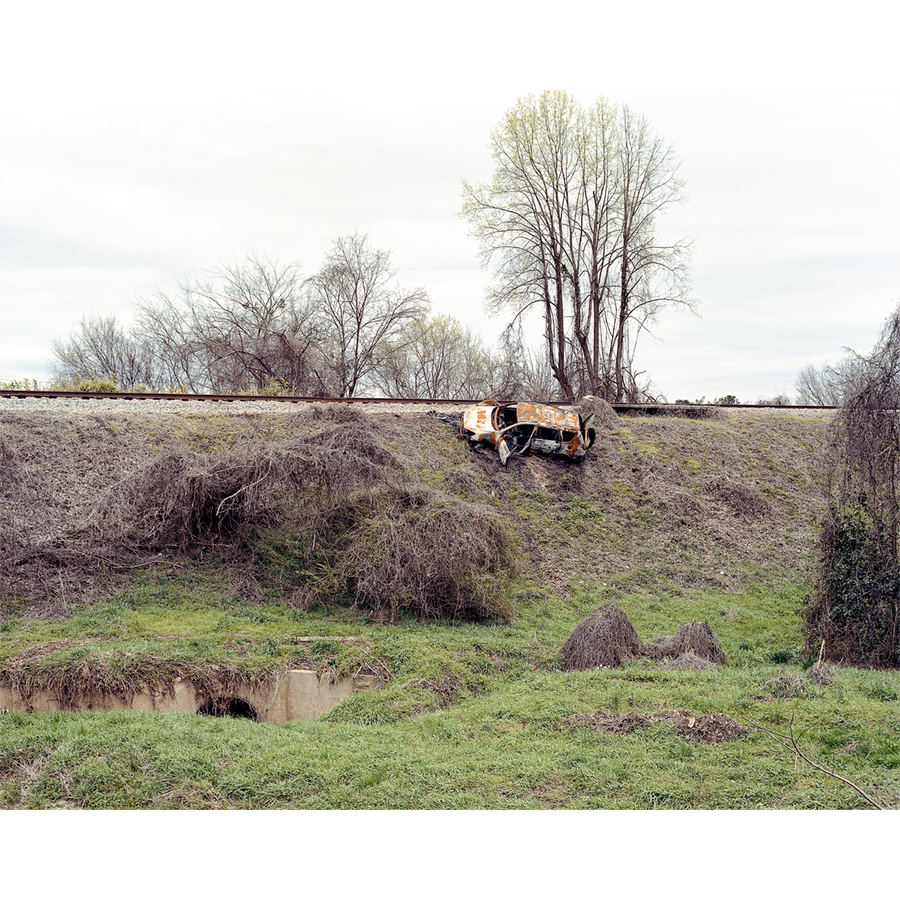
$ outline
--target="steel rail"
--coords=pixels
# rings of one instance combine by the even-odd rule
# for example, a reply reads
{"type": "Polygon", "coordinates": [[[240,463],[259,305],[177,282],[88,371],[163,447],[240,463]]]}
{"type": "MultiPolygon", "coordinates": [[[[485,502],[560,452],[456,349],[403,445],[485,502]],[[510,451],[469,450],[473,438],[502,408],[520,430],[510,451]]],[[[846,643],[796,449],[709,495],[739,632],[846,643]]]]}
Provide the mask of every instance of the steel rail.
{"type": "Polygon", "coordinates": [[[457,404],[477,401],[354,397],[346,398],[324,397],[288,396],[214,394],[203,394],[139,392],[99,392],[77,391],[25,390],[0,389],[0,398],[15,399],[46,398],[54,399],[61,398],[92,400],[139,400],[233,402],[268,402],[311,403],[395,403],[418,403],[457,404]]]}
{"type": "MultiPolygon", "coordinates": [[[[431,404],[450,405],[475,404],[484,401],[480,399],[439,399],[403,398],[353,397],[343,398],[329,397],[210,394],[182,394],[147,392],[103,392],[0,389],[0,399],[62,398],[90,400],[108,400],[229,402],[339,403],[380,404],[431,404]]],[[[816,410],[825,411],[838,409],[834,406],[774,405],[770,404],[648,403],[610,403],[615,411],[637,411],[652,414],[660,410],[702,408],[738,409],[816,410]]],[[[572,405],[560,402],[556,405],[572,405]]]]}

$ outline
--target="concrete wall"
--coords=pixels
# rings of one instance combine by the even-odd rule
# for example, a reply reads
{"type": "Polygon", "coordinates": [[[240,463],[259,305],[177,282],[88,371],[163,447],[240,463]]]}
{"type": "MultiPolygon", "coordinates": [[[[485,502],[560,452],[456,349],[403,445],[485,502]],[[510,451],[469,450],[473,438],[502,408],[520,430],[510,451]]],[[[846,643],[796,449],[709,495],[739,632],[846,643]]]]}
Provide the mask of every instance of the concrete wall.
{"type": "MultiPolygon", "coordinates": [[[[271,685],[262,689],[247,683],[222,695],[228,699],[238,699],[247,702],[256,710],[259,721],[274,724],[300,719],[312,719],[323,715],[343,700],[360,691],[376,689],[384,685],[376,677],[362,675],[337,679],[320,678],[314,670],[288,670],[277,674],[271,685]]],[[[127,698],[112,696],[86,695],[76,702],[77,708],[114,710],[133,709],[140,711],[179,712],[197,713],[202,703],[190,682],[176,680],[172,694],[155,694],[147,690],[135,695],[129,702],[127,698]]],[[[42,713],[56,711],[61,707],[49,692],[37,691],[28,703],[8,688],[0,686],[0,709],[42,713]]]]}

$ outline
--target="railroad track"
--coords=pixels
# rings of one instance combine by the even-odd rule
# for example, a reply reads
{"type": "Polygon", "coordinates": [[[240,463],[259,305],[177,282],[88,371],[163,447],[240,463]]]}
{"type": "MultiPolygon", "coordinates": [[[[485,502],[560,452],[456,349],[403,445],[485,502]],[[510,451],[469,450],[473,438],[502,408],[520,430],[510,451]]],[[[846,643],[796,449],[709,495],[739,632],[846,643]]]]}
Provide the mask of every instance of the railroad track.
{"type": "MultiPolygon", "coordinates": [[[[443,399],[354,397],[346,398],[324,397],[203,394],[136,392],[104,392],[0,389],[0,398],[13,399],[64,399],[144,401],[186,401],[218,403],[247,402],[318,403],[371,404],[409,404],[455,406],[476,404],[482,399],[443,399]]],[[[775,406],[763,404],[738,404],[734,405],[651,403],[611,403],[616,412],[641,412],[652,415],[679,408],[768,409],[790,411],[805,410],[828,411],[837,407],[807,406],[775,406]]]]}

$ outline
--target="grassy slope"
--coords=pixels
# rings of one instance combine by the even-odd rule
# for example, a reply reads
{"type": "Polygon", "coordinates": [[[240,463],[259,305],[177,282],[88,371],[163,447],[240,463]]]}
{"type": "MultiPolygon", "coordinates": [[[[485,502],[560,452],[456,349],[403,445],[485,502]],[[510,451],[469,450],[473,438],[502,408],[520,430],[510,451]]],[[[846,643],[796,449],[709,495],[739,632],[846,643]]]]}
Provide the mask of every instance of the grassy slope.
{"type": "MultiPolygon", "coordinates": [[[[321,720],[278,727],[196,716],[90,712],[0,716],[0,804],[12,807],[173,808],[193,807],[366,808],[850,808],[865,805],[846,785],[801,766],[764,733],[717,745],[689,744],[667,724],[619,736],[566,726],[567,716],[598,711],[721,713],[782,731],[791,725],[811,754],[860,784],[877,784],[885,797],[900,796],[899,674],[840,670],[829,688],[806,682],[802,693],[783,696],[778,675],[805,671],[799,608],[806,590],[818,510],[816,475],[823,419],[745,412],[714,420],[621,418],[581,467],[519,459],[502,471],[492,454],[470,454],[445,425],[423,418],[424,448],[417,462],[423,482],[501,510],[521,537],[522,573],[508,589],[517,613],[511,623],[494,625],[374,624],[349,607],[298,609],[277,585],[251,589],[225,567],[195,563],[140,570],[128,585],[61,620],[9,618],[0,630],[0,661],[43,641],[67,642],[40,658],[46,672],[84,672],[110,680],[154,665],[171,667],[200,660],[253,672],[300,662],[345,671],[363,662],[359,649],[324,640],[300,652],[293,638],[304,635],[360,635],[373,643],[367,664],[387,665],[395,677],[385,690],[355,696],[321,720]],[[715,672],[676,671],[645,662],[617,670],[562,672],[558,649],[579,620],[606,599],[625,609],[644,639],[672,633],[681,622],[708,620],[719,638],[730,664],[715,672]]],[[[212,440],[201,425],[148,434],[152,447],[173,440],[212,440]]]]}

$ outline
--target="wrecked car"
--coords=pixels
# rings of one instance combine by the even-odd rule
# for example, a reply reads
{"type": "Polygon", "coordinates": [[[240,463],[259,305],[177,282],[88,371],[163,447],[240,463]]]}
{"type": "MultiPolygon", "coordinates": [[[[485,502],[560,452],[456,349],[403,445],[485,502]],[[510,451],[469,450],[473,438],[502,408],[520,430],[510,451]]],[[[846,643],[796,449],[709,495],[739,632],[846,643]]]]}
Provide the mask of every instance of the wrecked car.
{"type": "Polygon", "coordinates": [[[595,441],[594,415],[585,417],[574,411],[567,411],[555,406],[526,402],[498,402],[486,400],[464,411],[460,420],[460,433],[472,447],[488,443],[497,449],[501,464],[505,466],[510,456],[532,454],[555,456],[580,461],[595,441]]]}

